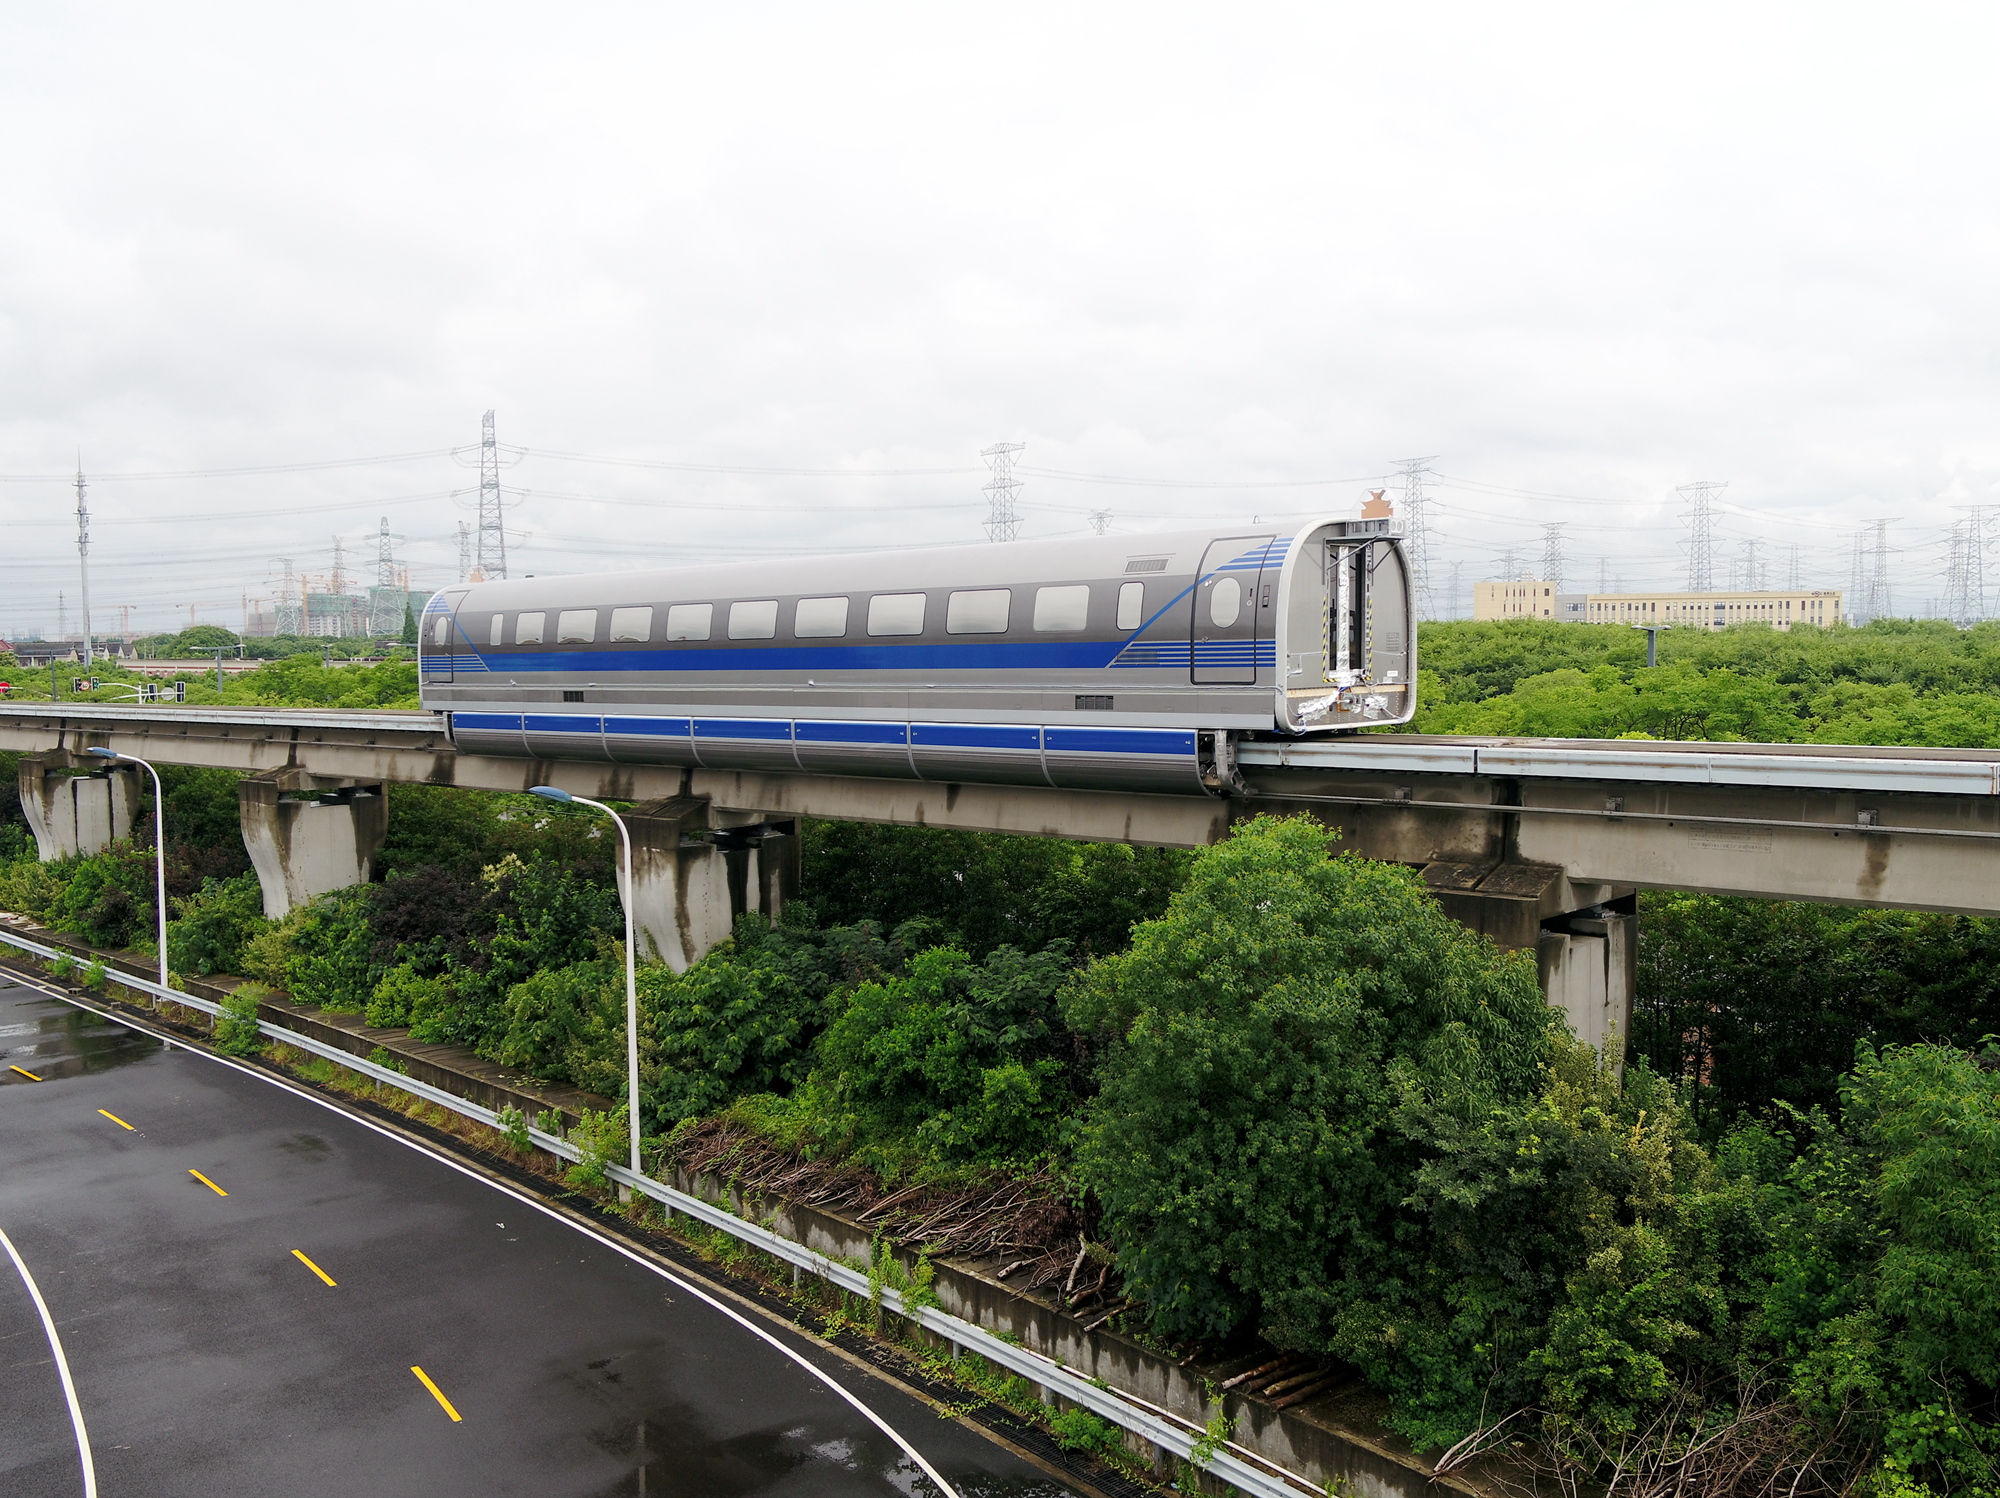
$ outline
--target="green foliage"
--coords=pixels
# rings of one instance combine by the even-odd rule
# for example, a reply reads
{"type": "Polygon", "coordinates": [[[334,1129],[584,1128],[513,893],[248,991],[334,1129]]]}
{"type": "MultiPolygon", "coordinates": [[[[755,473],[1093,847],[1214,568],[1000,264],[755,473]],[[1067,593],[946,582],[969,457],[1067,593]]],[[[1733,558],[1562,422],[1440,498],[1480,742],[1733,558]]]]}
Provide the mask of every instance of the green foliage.
{"type": "Polygon", "coordinates": [[[102,854],[61,860],[45,866],[50,879],[59,885],[42,916],[53,928],[79,935],[94,946],[121,948],[152,932],[155,922],[155,877],[152,849],[141,851],[122,841],[102,854]]]}
{"type": "Polygon", "coordinates": [[[84,988],[101,991],[107,982],[109,975],[108,969],[101,960],[92,960],[86,968],[82,980],[84,988]]]}
{"type": "Polygon", "coordinates": [[[497,1111],[496,1120],[497,1127],[511,1149],[517,1154],[526,1155],[533,1149],[533,1142],[525,1115],[518,1107],[504,1106],[497,1111]]]}
{"type": "Polygon", "coordinates": [[[1062,1449],[1102,1460],[1112,1459],[1114,1454],[1123,1450],[1122,1435],[1118,1427],[1079,1406],[1052,1413],[1048,1418],[1050,1432],[1062,1449]]]}
{"type": "Polygon", "coordinates": [[[267,991],[258,983],[246,982],[235,987],[223,999],[214,1034],[214,1042],[217,1049],[227,1054],[241,1057],[256,1054],[264,1043],[259,1025],[258,1004],[267,991]]]}
{"type": "Polygon", "coordinates": [[[602,1190],[608,1189],[610,1182],[603,1169],[608,1162],[624,1163],[629,1147],[629,1124],[627,1111],[621,1106],[614,1110],[603,1112],[584,1110],[577,1125],[568,1134],[568,1140],[579,1148],[580,1158],[565,1174],[564,1179],[570,1184],[602,1190]]]}
{"type": "Polygon", "coordinates": [[[887,930],[914,918],[930,919],[950,942],[980,959],[1002,944],[1038,951],[1057,938],[1068,940],[1080,959],[1124,949],[1133,922],[1160,914],[1195,856],[1187,851],[932,829],[810,820],[803,824],[804,881],[814,907],[827,924],[848,925],[869,921],[887,930]]]}
{"type": "Polygon", "coordinates": [[[1736,1120],[1780,1100],[1800,1108],[1831,1108],[1858,1041],[1903,1045],[1931,1038],[1967,1048],[2000,1029],[2000,921],[1948,915],[1834,907],[1667,892],[1641,894],[1637,986],[1631,1052],[1682,1084],[1707,1137],[1717,1138],[1736,1120]]]}
{"type": "Polygon", "coordinates": [[[264,918],[261,885],[253,872],[225,881],[208,877],[196,894],[169,901],[175,918],[169,922],[167,934],[169,962],[172,971],[197,974],[234,973],[241,968],[244,946],[272,924],[264,918]]]}
{"type": "Polygon", "coordinates": [[[501,1029],[481,1047],[482,1053],[509,1066],[525,1068],[544,1079],[568,1081],[588,1090],[614,1096],[623,1089],[625,1052],[623,959],[585,961],[537,971],[507,991],[501,1029]]]}
{"type": "Polygon", "coordinates": [[[1390,1130],[1399,1077],[1462,1096],[1467,1109],[1531,1092],[1556,1020],[1541,998],[1531,957],[1501,955],[1443,915],[1409,870],[1329,855],[1327,832],[1306,819],[1257,818],[1202,858],[1163,918],[1138,929],[1131,952],[1098,962],[1080,978],[1063,1003],[1072,1028],[1104,1037],[1101,1089],[1085,1111],[1076,1170],[1099,1197],[1127,1287],[1145,1298],[1154,1332],[1173,1341],[1215,1337],[1254,1317],[1283,1345],[1315,1350],[1331,1345],[1365,1287],[1397,1271],[1393,1224],[1413,1160],[1390,1130]]]}
{"type": "Polygon", "coordinates": [[[1626,627],[1525,620],[1425,624],[1419,636],[1423,667],[1415,732],[1692,739],[1994,747],[2000,735],[2000,624],[1960,631],[1941,621],[1878,620],[1861,629],[1744,625],[1721,631],[1671,630],[1659,636],[1658,668],[1645,668],[1644,636],[1626,627]]]}
{"type": "Polygon", "coordinates": [[[1003,946],[979,964],[956,948],[935,947],[909,958],[904,971],[858,985],[820,1039],[810,1104],[832,1146],[892,1176],[907,1168],[910,1156],[947,1165],[1024,1165],[1048,1150],[1071,1097],[1056,1040],[1062,1026],[1054,998],[1070,967],[1066,942],[1031,956],[1003,946]]]}
{"type": "Polygon", "coordinates": [[[422,975],[408,962],[398,964],[383,975],[371,993],[363,1012],[366,1024],[379,1027],[411,1027],[413,1039],[432,1040],[433,1036],[419,1032],[452,1009],[454,997],[449,977],[422,975]]]}
{"type": "Polygon", "coordinates": [[[793,919],[776,929],[748,915],[738,923],[735,937],[678,977],[660,965],[645,967],[639,974],[642,1038],[642,1084],[646,1126],[661,1133],[681,1119],[712,1112],[741,1097],[770,1093],[788,1094],[807,1077],[815,1043],[836,993],[864,977],[895,969],[901,962],[901,945],[884,939],[873,925],[821,929],[793,919]]]}
{"type": "MultiPolygon", "coordinates": [[[[335,1012],[361,1012],[384,971],[373,955],[374,940],[367,924],[368,886],[359,886],[323,894],[291,914],[276,935],[282,935],[281,981],[294,1000],[335,1012]]],[[[246,945],[251,952],[259,952],[261,938],[253,937],[246,945]]]]}

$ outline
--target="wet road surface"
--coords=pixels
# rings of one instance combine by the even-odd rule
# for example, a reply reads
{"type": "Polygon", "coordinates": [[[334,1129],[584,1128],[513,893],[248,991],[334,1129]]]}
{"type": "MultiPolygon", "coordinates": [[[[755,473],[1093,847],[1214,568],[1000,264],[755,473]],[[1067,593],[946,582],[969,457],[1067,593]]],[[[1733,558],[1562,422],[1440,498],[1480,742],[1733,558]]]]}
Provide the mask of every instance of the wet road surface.
{"type": "MultiPolygon", "coordinates": [[[[695,1296],[537,1209],[312,1101],[0,978],[0,1223],[39,1284],[67,1353],[104,1495],[570,1495],[929,1494],[936,1489],[900,1447],[809,1372],[695,1296]]],[[[82,1492],[76,1439],[43,1325],[13,1264],[0,1254],[0,1492],[19,1498],[82,1492]]],[[[1056,1498],[1068,1491],[1038,1468],[824,1351],[811,1337],[773,1330],[883,1418],[967,1498],[1056,1498]]]]}

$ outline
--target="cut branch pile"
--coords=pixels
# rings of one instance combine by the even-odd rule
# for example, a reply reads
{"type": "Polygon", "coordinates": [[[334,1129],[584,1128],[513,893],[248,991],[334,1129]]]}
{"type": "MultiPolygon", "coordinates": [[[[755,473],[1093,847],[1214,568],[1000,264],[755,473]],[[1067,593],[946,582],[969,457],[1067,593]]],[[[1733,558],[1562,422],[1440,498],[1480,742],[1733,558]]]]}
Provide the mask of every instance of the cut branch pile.
{"type": "Polygon", "coordinates": [[[909,1186],[887,1192],[875,1174],[860,1167],[800,1158],[737,1122],[710,1119],[675,1137],[665,1150],[665,1165],[687,1173],[712,1177],[750,1198],[770,1197],[843,1215],[877,1230],[893,1242],[948,1257],[1006,1260],[998,1275],[1019,1292],[1055,1287],[1067,1305],[1108,1307],[1118,1300],[1116,1272],[1104,1250],[1086,1241],[1081,1214],[1070,1204],[1060,1183],[1044,1172],[1020,1179],[998,1177],[970,1186],[909,1186]],[[1085,1257],[1103,1260],[1083,1273],[1085,1257]]]}

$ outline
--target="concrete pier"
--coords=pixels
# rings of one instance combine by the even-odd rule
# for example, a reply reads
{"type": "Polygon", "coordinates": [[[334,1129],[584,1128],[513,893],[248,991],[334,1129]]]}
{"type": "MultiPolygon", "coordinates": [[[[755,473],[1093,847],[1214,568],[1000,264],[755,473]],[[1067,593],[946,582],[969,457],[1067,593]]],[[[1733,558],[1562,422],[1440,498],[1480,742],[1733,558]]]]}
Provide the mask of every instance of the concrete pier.
{"type": "MultiPolygon", "coordinates": [[[[70,772],[79,765],[77,757],[62,751],[44,756],[25,756],[18,762],[17,783],[23,814],[35,838],[40,861],[104,852],[114,842],[130,837],[139,788],[136,779],[145,772],[132,765],[107,765],[80,776],[70,772]]],[[[101,761],[83,760],[82,766],[103,765],[101,761]]]]}
{"type": "Polygon", "coordinates": [[[633,840],[634,919],[641,955],[655,954],[676,972],[682,972],[732,934],[737,917],[753,913],[774,924],[799,885],[799,840],[794,821],[749,811],[717,811],[707,797],[677,796],[642,803],[624,815],[633,840]]]}
{"type": "Polygon", "coordinates": [[[246,776],[237,786],[243,841],[261,885],[265,917],[276,920],[322,893],[367,882],[387,831],[387,802],[380,785],[320,785],[313,777],[293,768],[246,776]]]}

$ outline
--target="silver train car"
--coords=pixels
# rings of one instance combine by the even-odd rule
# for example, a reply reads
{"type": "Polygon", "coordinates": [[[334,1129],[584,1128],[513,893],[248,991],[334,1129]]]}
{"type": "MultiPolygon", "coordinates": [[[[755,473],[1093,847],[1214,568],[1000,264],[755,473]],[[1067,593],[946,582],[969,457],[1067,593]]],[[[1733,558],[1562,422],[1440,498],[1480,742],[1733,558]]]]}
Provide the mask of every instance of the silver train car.
{"type": "Polygon", "coordinates": [[[465,752],[640,764],[1222,795],[1235,786],[1233,744],[1244,735],[1313,735],[1407,722],[1415,708],[1415,623],[1405,555],[1387,520],[1321,520],[1292,531],[1238,525],[1164,534],[915,550],[479,583],[447,589],[430,600],[419,629],[422,703],[447,715],[453,740],[465,752]]]}

